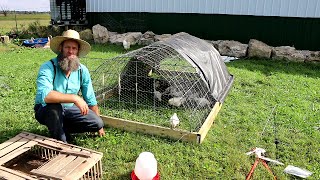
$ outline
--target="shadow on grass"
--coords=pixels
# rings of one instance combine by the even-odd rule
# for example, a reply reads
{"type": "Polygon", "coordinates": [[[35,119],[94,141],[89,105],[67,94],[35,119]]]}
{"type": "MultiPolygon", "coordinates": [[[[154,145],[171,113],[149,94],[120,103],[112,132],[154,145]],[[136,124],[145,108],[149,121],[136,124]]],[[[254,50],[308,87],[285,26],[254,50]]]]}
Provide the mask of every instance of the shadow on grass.
{"type": "Polygon", "coordinates": [[[275,73],[282,73],[296,75],[308,76],[309,77],[316,78],[320,77],[320,63],[310,63],[296,62],[281,60],[273,60],[267,59],[263,60],[249,59],[243,59],[241,60],[236,61],[228,63],[225,64],[229,67],[233,67],[239,69],[246,69],[250,71],[259,71],[267,76],[270,76],[275,73]]]}

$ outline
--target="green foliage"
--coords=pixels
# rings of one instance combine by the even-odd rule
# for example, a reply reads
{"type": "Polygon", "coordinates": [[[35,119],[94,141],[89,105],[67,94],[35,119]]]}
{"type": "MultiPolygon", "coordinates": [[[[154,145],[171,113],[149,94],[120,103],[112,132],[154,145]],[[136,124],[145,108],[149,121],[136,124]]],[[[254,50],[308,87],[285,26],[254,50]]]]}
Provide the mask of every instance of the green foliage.
{"type": "Polygon", "coordinates": [[[21,25],[20,29],[9,33],[16,33],[20,39],[28,39],[32,37],[35,38],[43,37],[47,37],[50,35],[54,36],[59,35],[61,35],[62,31],[62,29],[50,26],[46,26],[42,25],[41,24],[38,20],[33,22],[32,22],[25,27],[25,25],[21,25]]]}
{"type": "MultiPolygon", "coordinates": [[[[320,115],[320,65],[271,60],[256,60],[252,59],[232,62],[227,64],[229,70],[235,77],[234,84],[204,142],[200,145],[177,141],[139,133],[133,133],[106,127],[106,136],[102,137],[91,136],[87,134],[75,135],[75,143],[80,146],[99,151],[104,153],[103,162],[104,179],[130,179],[130,173],[134,169],[135,161],[139,154],[144,151],[149,151],[154,154],[158,162],[158,170],[162,179],[244,179],[255,159],[244,154],[252,148],[259,147],[267,149],[267,156],[273,159],[277,159],[285,164],[285,166],[268,164],[279,179],[298,179],[283,172],[286,165],[292,165],[307,169],[315,173],[307,179],[313,180],[320,179],[320,156],[319,152],[320,146],[320,123],[319,119],[320,115]],[[275,140],[280,143],[275,145],[275,140]]],[[[13,48],[9,47],[0,51],[1,62],[0,75],[0,110],[0,144],[22,131],[26,131],[42,135],[49,136],[46,128],[38,123],[34,118],[33,106],[36,89],[35,79],[40,65],[55,55],[47,49],[17,47],[13,48]]],[[[90,54],[89,58],[110,58],[125,52],[121,47],[106,45],[94,45],[90,54]]],[[[260,163],[254,173],[254,179],[273,179],[260,163]]],[[[93,70],[100,62],[91,66],[91,61],[87,59],[88,69],[93,70]]],[[[141,115],[147,118],[148,114],[133,112],[137,117],[141,115]]],[[[0,45],[0,50],[4,46],[0,45]]]]}

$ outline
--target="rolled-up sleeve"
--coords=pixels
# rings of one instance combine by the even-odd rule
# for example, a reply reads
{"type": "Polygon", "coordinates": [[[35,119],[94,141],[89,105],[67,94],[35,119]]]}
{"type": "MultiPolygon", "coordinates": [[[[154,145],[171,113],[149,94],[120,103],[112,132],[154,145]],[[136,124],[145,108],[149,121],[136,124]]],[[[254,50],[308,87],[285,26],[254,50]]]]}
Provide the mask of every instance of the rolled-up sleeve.
{"type": "Polygon", "coordinates": [[[44,99],[49,93],[49,92],[53,90],[53,85],[54,71],[53,67],[49,62],[42,65],[39,70],[36,82],[37,88],[35,103],[38,104],[42,104],[42,106],[45,106],[46,104],[44,99]]]}
{"type": "Polygon", "coordinates": [[[85,66],[82,66],[82,82],[81,89],[82,95],[85,101],[87,102],[88,106],[93,106],[97,105],[97,101],[95,95],[93,87],[92,82],[89,71],[85,66]]]}

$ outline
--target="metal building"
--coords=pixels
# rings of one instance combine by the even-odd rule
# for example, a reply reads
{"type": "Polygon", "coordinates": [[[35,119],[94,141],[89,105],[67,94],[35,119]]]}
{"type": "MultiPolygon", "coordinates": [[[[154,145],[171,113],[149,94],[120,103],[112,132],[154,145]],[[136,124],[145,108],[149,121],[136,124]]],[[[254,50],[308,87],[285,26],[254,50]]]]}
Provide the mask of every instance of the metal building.
{"type": "Polygon", "coordinates": [[[87,12],[137,12],[160,13],[182,13],[215,14],[238,15],[268,16],[293,17],[297,17],[320,18],[320,2],[317,0],[226,0],[167,0],[110,0],[106,1],[100,0],[91,0],[87,2],[87,12]]]}
{"type": "Polygon", "coordinates": [[[78,25],[87,23],[86,18],[86,0],[50,0],[51,21],[52,24],[60,24],[67,25],[74,24],[78,25]]]}
{"type": "MultiPolygon", "coordinates": [[[[296,47],[296,49],[301,49],[318,50],[320,45],[320,35],[317,31],[320,27],[320,4],[319,0],[216,0],[107,0],[81,0],[85,3],[84,16],[88,21],[89,26],[100,24],[108,28],[108,30],[120,32],[137,31],[143,32],[150,30],[157,34],[185,32],[204,39],[215,40],[223,39],[235,40],[246,43],[253,38],[263,41],[270,45],[275,46],[287,45],[296,47]]],[[[53,19],[60,19],[56,17],[69,17],[63,10],[68,8],[68,3],[73,0],[51,0],[51,11],[53,19]],[[59,7],[57,1],[62,2],[59,7]]]]}

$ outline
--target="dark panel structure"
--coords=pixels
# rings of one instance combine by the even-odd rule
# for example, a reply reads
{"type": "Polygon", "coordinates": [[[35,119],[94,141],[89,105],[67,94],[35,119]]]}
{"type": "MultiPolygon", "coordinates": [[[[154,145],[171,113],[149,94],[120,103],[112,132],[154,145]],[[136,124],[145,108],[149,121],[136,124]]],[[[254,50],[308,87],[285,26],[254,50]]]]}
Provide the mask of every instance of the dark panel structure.
{"type": "Polygon", "coordinates": [[[87,18],[91,27],[97,23],[106,27],[111,31],[123,32],[138,31],[144,32],[148,30],[152,31],[157,34],[163,34],[167,33],[174,34],[180,32],[186,32],[190,34],[204,39],[213,40],[236,40],[244,43],[248,43],[250,39],[258,39],[272,46],[293,46],[297,49],[319,50],[320,44],[320,33],[316,32],[320,29],[320,18],[307,18],[285,17],[259,16],[237,15],[205,14],[177,13],[107,13],[87,12],[87,18]]]}

